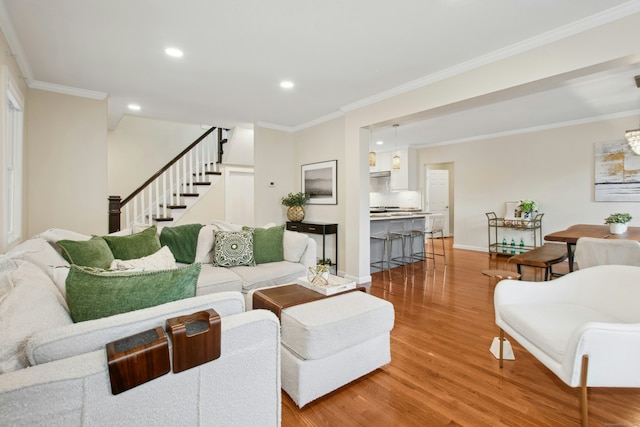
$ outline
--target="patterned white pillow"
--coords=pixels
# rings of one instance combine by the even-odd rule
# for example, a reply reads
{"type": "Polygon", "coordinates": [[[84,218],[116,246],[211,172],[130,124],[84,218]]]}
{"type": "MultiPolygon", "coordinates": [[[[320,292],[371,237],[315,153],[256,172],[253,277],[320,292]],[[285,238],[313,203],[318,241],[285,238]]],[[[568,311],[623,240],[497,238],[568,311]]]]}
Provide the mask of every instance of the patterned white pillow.
{"type": "Polygon", "coordinates": [[[255,262],[253,254],[253,233],[249,231],[220,231],[215,233],[214,251],[213,260],[213,265],[223,267],[242,266],[254,266],[255,262]]]}

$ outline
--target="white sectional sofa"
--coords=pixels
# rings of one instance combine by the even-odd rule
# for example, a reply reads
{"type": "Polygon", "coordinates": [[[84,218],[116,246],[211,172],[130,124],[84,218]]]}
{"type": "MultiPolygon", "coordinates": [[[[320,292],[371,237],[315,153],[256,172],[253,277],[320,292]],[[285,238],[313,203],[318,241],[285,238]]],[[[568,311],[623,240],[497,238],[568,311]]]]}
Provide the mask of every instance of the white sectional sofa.
{"type": "MultiPolygon", "coordinates": [[[[281,425],[280,370],[280,325],[274,314],[264,310],[245,311],[245,292],[258,287],[287,283],[304,274],[308,266],[315,264],[315,242],[302,234],[286,231],[283,236],[284,260],[251,266],[215,267],[211,264],[211,249],[213,230],[222,228],[220,224],[201,227],[195,261],[202,264],[197,281],[196,296],[97,319],[74,323],[68,305],[65,283],[69,273],[69,264],[55,247],[55,242],[61,239],[80,241],[92,237],[64,230],[50,230],[24,242],[0,257],[0,405],[0,425],[211,425],[228,426],[281,425]],[[169,373],[117,395],[111,393],[105,344],[158,327],[165,328],[167,319],[201,311],[212,307],[221,317],[221,358],[180,373],[169,373]]],[[[126,235],[133,231],[127,230],[117,234],[126,235]]]]}

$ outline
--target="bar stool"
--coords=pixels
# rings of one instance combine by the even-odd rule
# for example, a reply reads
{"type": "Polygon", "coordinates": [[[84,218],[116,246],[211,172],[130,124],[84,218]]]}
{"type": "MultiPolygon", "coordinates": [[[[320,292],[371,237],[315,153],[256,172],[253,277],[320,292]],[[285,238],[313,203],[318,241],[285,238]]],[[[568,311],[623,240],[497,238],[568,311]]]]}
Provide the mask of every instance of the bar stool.
{"type": "Polygon", "coordinates": [[[443,256],[444,265],[446,265],[446,258],[444,238],[444,220],[442,214],[438,214],[430,217],[430,226],[425,231],[425,236],[428,235],[431,242],[432,252],[428,252],[428,243],[427,248],[426,258],[433,259],[435,264],[435,256],[443,256]],[[442,244],[442,253],[435,253],[435,244],[432,240],[437,236],[435,235],[439,233],[442,244]]]}
{"type": "Polygon", "coordinates": [[[426,219],[423,217],[419,218],[412,218],[408,230],[405,231],[405,238],[409,238],[410,255],[409,253],[410,262],[413,263],[414,259],[420,261],[426,260],[425,245],[425,229],[426,219]],[[419,237],[421,243],[420,248],[421,249],[415,250],[414,240],[419,237]]]}
{"type": "Polygon", "coordinates": [[[401,240],[402,252],[402,257],[404,260],[405,250],[405,237],[403,233],[404,228],[403,221],[389,221],[387,224],[387,230],[370,235],[370,239],[375,240],[382,241],[382,256],[381,261],[370,262],[370,266],[377,268],[380,268],[381,272],[385,270],[384,265],[386,261],[388,271],[390,271],[392,264],[398,265],[402,265],[405,263],[397,261],[391,258],[392,250],[392,244],[394,240],[401,240]]]}

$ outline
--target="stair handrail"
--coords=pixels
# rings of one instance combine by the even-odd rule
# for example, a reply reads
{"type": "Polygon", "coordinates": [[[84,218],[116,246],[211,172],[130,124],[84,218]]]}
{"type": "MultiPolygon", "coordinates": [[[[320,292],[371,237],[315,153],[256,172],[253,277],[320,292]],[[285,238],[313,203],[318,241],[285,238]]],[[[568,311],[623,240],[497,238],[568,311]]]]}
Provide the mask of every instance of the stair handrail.
{"type": "Polygon", "coordinates": [[[218,154],[217,163],[222,163],[222,144],[228,141],[222,139],[223,131],[229,131],[229,129],[217,127],[211,127],[155,173],[128,196],[123,199],[119,196],[109,196],[109,228],[109,233],[115,232],[120,230],[121,218],[121,209],[125,206],[139,194],[156,181],[158,178],[186,155],[215,130],[218,130],[218,136],[217,140],[218,148],[218,154]]]}

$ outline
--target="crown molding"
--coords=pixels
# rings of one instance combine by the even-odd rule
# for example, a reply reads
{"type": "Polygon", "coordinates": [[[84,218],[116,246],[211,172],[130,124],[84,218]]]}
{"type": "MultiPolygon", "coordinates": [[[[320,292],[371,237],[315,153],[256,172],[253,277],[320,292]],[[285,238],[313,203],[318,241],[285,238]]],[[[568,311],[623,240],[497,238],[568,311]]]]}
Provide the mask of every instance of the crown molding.
{"type": "Polygon", "coordinates": [[[545,45],[615,21],[640,12],[640,1],[632,0],[623,4],[551,31],[544,33],[490,53],[399,86],[341,107],[340,111],[347,112],[352,111],[387,99],[481,67],[528,51],[545,45]]]}
{"type": "Polygon", "coordinates": [[[541,125],[527,128],[523,128],[500,132],[450,140],[420,145],[415,145],[415,148],[426,148],[470,142],[488,139],[542,131],[572,126],[577,126],[607,120],[611,120],[633,116],[640,116],[640,109],[603,115],[595,116],[587,118],[541,125]]]}
{"type": "Polygon", "coordinates": [[[76,88],[67,86],[50,83],[43,82],[34,80],[28,82],[29,87],[33,89],[37,89],[69,95],[88,98],[92,99],[101,100],[105,99],[108,95],[107,93],[76,88]]]}
{"type": "Polygon", "coordinates": [[[256,125],[260,127],[274,130],[292,133],[294,130],[292,127],[259,121],[260,122],[256,122],[256,125]]]}
{"type": "Polygon", "coordinates": [[[5,6],[4,1],[0,1],[0,26],[11,51],[10,53],[14,58],[22,75],[21,77],[25,79],[28,84],[32,77],[32,72],[23,49],[15,31],[15,29],[10,19],[5,6]]]}

